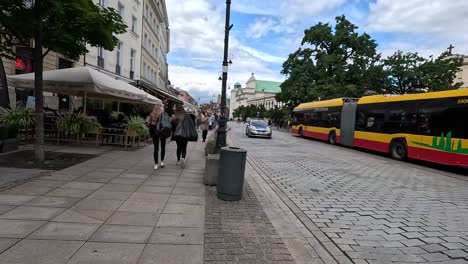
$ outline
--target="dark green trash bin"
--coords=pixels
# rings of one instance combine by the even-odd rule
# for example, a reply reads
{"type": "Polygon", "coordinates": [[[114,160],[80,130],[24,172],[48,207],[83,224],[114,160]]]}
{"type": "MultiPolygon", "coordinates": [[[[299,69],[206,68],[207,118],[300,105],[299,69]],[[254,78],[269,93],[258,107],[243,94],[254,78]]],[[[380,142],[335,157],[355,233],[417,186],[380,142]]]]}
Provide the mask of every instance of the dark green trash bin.
{"type": "Polygon", "coordinates": [[[237,201],[241,199],[243,187],[245,171],[246,159],[247,152],[246,150],[234,147],[223,147],[220,152],[219,171],[218,175],[217,188],[217,197],[222,200],[231,201],[237,201]]]}

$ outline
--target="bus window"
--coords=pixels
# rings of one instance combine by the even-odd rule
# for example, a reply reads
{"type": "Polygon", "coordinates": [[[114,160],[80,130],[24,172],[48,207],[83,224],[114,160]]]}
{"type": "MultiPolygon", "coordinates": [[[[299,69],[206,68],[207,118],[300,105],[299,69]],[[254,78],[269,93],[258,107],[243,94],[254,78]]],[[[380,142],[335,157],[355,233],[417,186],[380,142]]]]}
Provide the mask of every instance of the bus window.
{"type": "Polygon", "coordinates": [[[366,117],[365,113],[360,111],[361,112],[357,112],[355,126],[357,131],[365,131],[367,130],[366,117]]]}
{"type": "Polygon", "coordinates": [[[292,124],[295,125],[303,124],[304,114],[302,113],[293,113],[292,120],[292,124]]]}
{"type": "Polygon", "coordinates": [[[448,132],[451,131],[452,133],[452,137],[455,138],[459,138],[468,139],[468,129],[466,123],[466,119],[468,115],[468,107],[464,106],[466,107],[459,107],[449,108],[446,112],[445,119],[447,123],[448,132]]]}
{"type": "Polygon", "coordinates": [[[420,123],[419,128],[421,135],[436,136],[440,136],[443,132],[447,133],[449,129],[444,119],[446,115],[444,114],[448,107],[433,107],[431,108],[425,108],[421,109],[419,114],[420,118],[420,123]]]}
{"type": "Polygon", "coordinates": [[[385,119],[384,110],[380,110],[376,109],[377,110],[372,110],[367,113],[367,130],[371,132],[380,132],[380,133],[384,132],[384,121],[385,119]]]}

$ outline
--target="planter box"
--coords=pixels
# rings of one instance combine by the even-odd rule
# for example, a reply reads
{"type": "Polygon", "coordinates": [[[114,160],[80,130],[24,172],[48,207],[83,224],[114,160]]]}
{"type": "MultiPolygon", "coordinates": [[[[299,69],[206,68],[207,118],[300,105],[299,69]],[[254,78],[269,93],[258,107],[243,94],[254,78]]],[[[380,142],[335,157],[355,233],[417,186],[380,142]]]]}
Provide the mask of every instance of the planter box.
{"type": "Polygon", "coordinates": [[[10,139],[6,139],[0,140],[0,153],[4,153],[12,151],[18,150],[19,142],[20,140],[17,138],[8,138],[10,139]]]}

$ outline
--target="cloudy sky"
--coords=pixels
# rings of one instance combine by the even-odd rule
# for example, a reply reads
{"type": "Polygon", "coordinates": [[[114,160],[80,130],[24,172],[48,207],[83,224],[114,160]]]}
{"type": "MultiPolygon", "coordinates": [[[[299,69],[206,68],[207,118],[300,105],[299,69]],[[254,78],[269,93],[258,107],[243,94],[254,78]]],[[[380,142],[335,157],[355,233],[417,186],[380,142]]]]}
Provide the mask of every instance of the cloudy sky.
{"type": "MultiPolygon", "coordinates": [[[[280,74],[282,64],[290,53],[297,49],[303,36],[303,31],[319,22],[333,22],[335,17],[342,14],[359,27],[359,32],[368,32],[379,44],[378,50],[385,56],[399,49],[405,51],[416,51],[425,56],[441,54],[452,43],[455,47],[454,53],[468,54],[468,0],[311,0],[232,0],[231,11],[231,22],[234,26],[230,35],[229,56],[234,63],[229,67],[228,85],[232,86],[238,80],[243,86],[253,71],[258,79],[283,81],[285,77],[280,74]]],[[[218,79],[223,57],[224,26],[225,20],[225,0],[166,0],[171,32],[171,50],[168,56],[170,81],[176,86],[189,91],[197,101],[206,102],[213,99],[221,91],[221,83],[218,79]]]]}

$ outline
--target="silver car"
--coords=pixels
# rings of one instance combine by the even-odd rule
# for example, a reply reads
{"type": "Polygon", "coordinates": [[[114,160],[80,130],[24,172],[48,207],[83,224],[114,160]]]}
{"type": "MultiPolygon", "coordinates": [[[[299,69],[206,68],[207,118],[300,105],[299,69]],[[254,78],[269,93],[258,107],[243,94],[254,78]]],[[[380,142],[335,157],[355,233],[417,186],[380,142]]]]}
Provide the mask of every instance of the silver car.
{"type": "Polygon", "coordinates": [[[269,126],[267,121],[259,119],[253,119],[248,122],[248,123],[246,127],[246,135],[249,137],[262,137],[271,139],[272,137],[272,131],[271,126],[269,126]]]}

